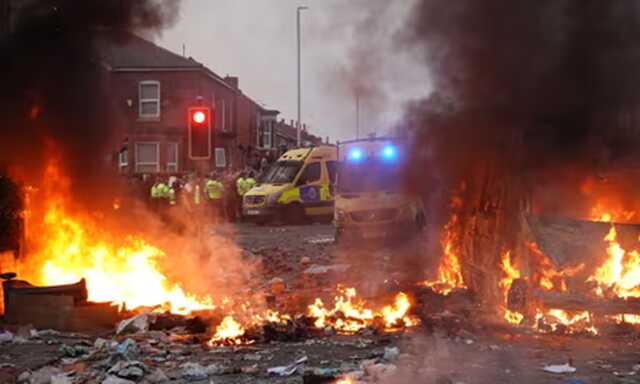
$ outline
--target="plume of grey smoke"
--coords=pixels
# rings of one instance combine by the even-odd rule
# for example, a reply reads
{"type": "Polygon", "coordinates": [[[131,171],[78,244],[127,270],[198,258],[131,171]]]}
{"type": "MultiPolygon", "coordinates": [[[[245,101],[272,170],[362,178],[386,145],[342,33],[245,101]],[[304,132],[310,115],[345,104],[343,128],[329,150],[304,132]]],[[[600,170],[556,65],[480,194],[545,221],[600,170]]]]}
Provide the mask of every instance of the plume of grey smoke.
{"type": "Polygon", "coordinates": [[[359,0],[346,2],[334,0],[326,2],[322,5],[327,8],[324,13],[330,17],[318,18],[309,23],[305,30],[309,37],[305,46],[314,47],[314,51],[305,56],[305,60],[326,61],[322,68],[327,68],[318,78],[317,83],[329,97],[326,106],[328,115],[340,114],[339,121],[343,122],[341,137],[345,139],[355,138],[356,98],[360,103],[360,118],[361,134],[365,135],[370,133],[389,134],[402,116],[403,103],[414,98],[425,97],[429,92],[430,86],[426,69],[412,51],[399,51],[394,48],[397,44],[396,36],[403,27],[414,0],[402,2],[392,2],[380,0],[365,1],[359,0]],[[320,57],[313,52],[329,52],[333,54],[329,57],[320,57]],[[345,126],[344,122],[354,122],[345,126]]]}
{"type": "Polygon", "coordinates": [[[178,0],[115,0],[93,1],[53,0],[33,0],[21,2],[12,2],[11,33],[0,38],[0,51],[4,54],[0,64],[1,87],[0,92],[0,163],[20,167],[32,182],[38,183],[46,159],[53,147],[62,160],[66,172],[71,178],[76,199],[94,203],[107,182],[111,167],[110,153],[121,139],[121,126],[114,123],[114,109],[105,84],[105,73],[100,64],[94,45],[95,36],[120,39],[134,32],[158,33],[178,16],[178,0]]]}

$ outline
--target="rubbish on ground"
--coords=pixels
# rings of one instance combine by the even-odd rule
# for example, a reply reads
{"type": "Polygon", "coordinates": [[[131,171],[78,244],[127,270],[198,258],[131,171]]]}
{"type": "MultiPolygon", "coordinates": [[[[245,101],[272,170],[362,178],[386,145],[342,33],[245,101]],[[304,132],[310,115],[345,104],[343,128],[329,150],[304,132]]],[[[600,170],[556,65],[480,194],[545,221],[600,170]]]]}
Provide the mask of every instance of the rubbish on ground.
{"type": "Polygon", "coordinates": [[[297,372],[299,366],[306,362],[308,360],[307,356],[303,356],[291,364],[286,366],[273,367],[268,369],[267,372],[268,374],[280,376],[290,376],[297,372]]]}
{"type": "Polygon", "coordinates": [[[117,335],[128,333],[132,333],[143,332],[149,330],[150,319],[148,313],[142,313],[127,319],[121,321],[118,325],[116,331],[117,335]]]}
{"type": "Polygon", "coordinates": [[[387,347],[386,349],[385,347],[383,358],[387,361],[391,362],[397,360],[399,356],[400,353],[399,348],[395,347],[387,347]]]}
{"type": "Polygon", "coordinates": [[[566,364],[558,365],[547,365],[542,369],[546,372],[559,374],[574,373],[578,370],[574,367],[573,367],[568,363],[564,363],[566,364]]]}

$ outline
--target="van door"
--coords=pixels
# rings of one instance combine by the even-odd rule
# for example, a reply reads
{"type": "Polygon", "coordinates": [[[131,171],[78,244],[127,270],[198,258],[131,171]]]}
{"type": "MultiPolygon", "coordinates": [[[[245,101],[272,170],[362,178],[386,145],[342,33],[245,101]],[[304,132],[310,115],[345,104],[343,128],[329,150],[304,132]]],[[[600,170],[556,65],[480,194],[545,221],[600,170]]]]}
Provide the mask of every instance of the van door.
{"type": "Polygon", "coordinates": [[[324,170],[321,161],[307,163],[296,183],[296,187],[299,191],[299,197],[305,208],[306,215],[315,215],[322,214],[323,198],[322,191],[324,183],[323,182],[323,174],[324,170]]]}

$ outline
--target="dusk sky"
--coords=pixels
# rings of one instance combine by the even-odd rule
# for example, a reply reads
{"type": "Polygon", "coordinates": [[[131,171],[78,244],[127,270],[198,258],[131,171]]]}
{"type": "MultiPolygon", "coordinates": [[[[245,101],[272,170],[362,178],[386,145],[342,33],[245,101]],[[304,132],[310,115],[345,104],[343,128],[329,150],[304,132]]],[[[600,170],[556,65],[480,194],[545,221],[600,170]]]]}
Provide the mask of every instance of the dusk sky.
{"type": "Polygon", "coordinates": [[[413,52],[403,52],[393,47],[394,37],[415,0],[394,1],[378,0],[183,0],[179,21],[158,39],[157,43],[177,53],[182,53],[182,45],[186,43],[186,54],[203,63],[222,76],[231,75],[240,77],[240,87],[246,94],[267,107],[281,111],[280,118],[295,119],[297,114],[296,63],[296,7],[300,5],[308,6],[302,17],[302,31],[303,121],[310,124],[312,132],[323,137],[330,136],[331,140],[355,138],[355,89],[361,89],[361,134],[372,132],[384,133],[401,115],[403,104],[408,100],[428,94],[429,86],[427,69],[417,64],[413,52]]]}

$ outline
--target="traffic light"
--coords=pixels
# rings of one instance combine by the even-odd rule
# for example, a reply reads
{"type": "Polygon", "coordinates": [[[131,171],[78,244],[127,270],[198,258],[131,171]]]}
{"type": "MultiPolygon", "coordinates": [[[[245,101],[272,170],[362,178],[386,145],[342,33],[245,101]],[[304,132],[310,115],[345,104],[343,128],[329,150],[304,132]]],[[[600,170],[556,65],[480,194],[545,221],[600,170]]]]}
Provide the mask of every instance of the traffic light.
{"type": "Polygon", "coordinates": [[[188,109],[188,117],[189,157],[192,159],[202,160],[211,158],[211,146],[212,122],[214,113],[209,107],[193,107],[188,109]]]}

